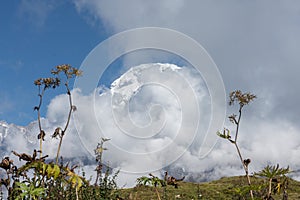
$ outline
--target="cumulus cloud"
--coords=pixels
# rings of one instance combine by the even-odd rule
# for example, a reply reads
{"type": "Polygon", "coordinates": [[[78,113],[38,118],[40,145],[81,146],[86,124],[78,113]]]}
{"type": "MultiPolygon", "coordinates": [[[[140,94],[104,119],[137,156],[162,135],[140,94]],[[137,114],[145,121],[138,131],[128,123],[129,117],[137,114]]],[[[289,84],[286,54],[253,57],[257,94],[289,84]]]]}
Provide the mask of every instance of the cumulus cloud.
{"type": "MultiPolygon", "coordinates": [[[[105,160],[109,161],[111,166],[119,168],[125,173],[141,174],[156,171],[168,166],[175,161],[187,150],[194,154],[198,152],[208,128],[210,116],[210,97],[204,83],[199,74],[197,76],[188,68],[182,68],[169,64],[149,64],[132,68],[113,83],[110,89],[99,89],[93,94],[89,96],[84,96],[78,91],[75,95],[74,102],[78,106],[78,110],[75,114],[74,121],[82,141],[88,151],[92,154],[93,149],[101,137],[111,138],[111,140],[107,145],[109,151],[105,152],[105,160]]],[[[134,180],[130,180],[130,184],[132,184],[134,180]]]]}
{"type": "MultiPolygon", "coordinates": [[[[242,2],[228,1],[224,2],[210,1],[178,1],[174,2],[166,1],[155,2],[135,1],[130,4],[125,4],[120,1],[112,1],[108,3],[104,1],[93,1],[77,0],[75,4],[79,12],[84,10],[92,16],[105,24],[105,28],[110,32],[114,33],[133,28],[149,26],[156,26],[174,29],[182,32],[192,37],[206,48],[218,66],[225,84],[227,93],[235,89],[241,89],[245,91],[250,91],[256,94],[258,98],[247,111],[247,115],[243,122],[243,126],[247,127],[246,135],[254,138],[249,144],[243,143],[246,152],[261,161],[257,166],[261,166],[263,162],[280,162],[298,167],[297,161],[283,155],[292,155],[299,150],[297,143],[299,139],[299,109],[298,104],[300,96],[298,73],[299,74],[299,37],[300,29],[297,23],[300,19],[298,2],[275,2],[270,1],[258,2],[242,2]],[[262,152],[268,152],[268,156],[263,156],[262,152]]],[[[147,56],[129,56],[125,62],[132,63],[149,59],[147,56]]],[[[229,115],[235,110],[228,108],[229,115]]]]}
{"type": "MultiPolygon", "coordinates": [[[[182,143],[177,143],[171,151],[164,147],[173,140],[178,130],[178,126],[182,126],[180,118],[189,116],[180,116],[180,103],[186,102],[182,99],[178,102],[172,93],[168,90],[156,86],[138,85],[144,82],[136,81],[141,77],[144,69],[144,74],[150,77],[157,76],[161,72],[157,69],[150,72],[145,68],[140,67],[140,71],[131,69],[112,85],[118,85],[110,89],[106,89],[89,96],[82,96],[79,91],[74,93],[77,99],[78,111],[75,118],[80,137],[90,152],[100,137],[107,137],[112,139],[108,146],[108,150],[105,155],[105,160],[112,166],[122,171],[119,178],[120,185],[132,186],[137,176],[153,170],[157,175],[162,175],[163,170],[168,170],[178,176],[186,175],[188,180],[203,181],[215,179],[225,176],[239,175],[244,173],[235,149],[230,143],[221,140],[205,158],[199,158],[199,151],[203,138],[196,138],[191,146],[186,146],[183,137],[179,138],[182,143]],[[159,115],[165,121],[172,120],[172,126],[163,126],[165,130],[156,135],[149,135],[152,131],[146,128],[151,127],[152,120],[159,120],[159,115]],[[129,113],[115,112],[113,106],[122,105],[118,99],[116,105],[112,96],[117,91],[119,95],[123,94],[121,100],[128,99],[129,113]],[[124,117],[131,117],[137,130],[127,130],[126,123],[122,124],[119,120],[124,120],[124,117]],[[151,104],[161,106],[164,110],[160,112],[151,112],[151,104]],[[177,154],[181,156],[173,160],[169,160],[172,155],[177,154]],[[159,154],[152,153],[155,148],[159,154]],[[140,141],[143,136],[147,137],[140,141]],[[124,96],[125,94],[134,96],[124,96]],[[146,129],[137,129],[142,127],[146,129]]],[[[249,111],[253,109],[250,104],[249,108],[245,108],[245,114],[243,118],[239,143],[244,157],[253,159],[250,168],[251,172],[258,171],[268,164],[274,164],[278,163],[282,166],[290,165],[292,169],[299,169],[300,163],[297,158],[300,148],[298,129],[285,121],[275,123],[266,117],[262,123],[260,118],[249,116],[249,111]]],[[[210,110],[206,108],[210,100],[204,84],[201,80],[187,75],[190,69],[182,68],[180,73],[185,74],[185,78],[188,78],[197,92],[200,109],[208,118],[200,122],[208,125],[209,114],[210,110]]],[[[170,80],[174,87],[179,87],[181,82],[169,73],[170,80]]],[[[197,134],[202,135],[201,128],[197,134]]],[[[184,90],[180,90],[184,97],[184,90]]],[[[228,124],[228,128],[234,128],[228,124]]],[[[159,129],[162,124],[158,123],[159,129]]]]}
{"type": "MultiPolygon", "coordinates": [[[[83,94],[78,88],[71,91],[77,109],[64,139],[61,154],[66,158],[82,166],[88,177],[95,175],[94,173],[93,150],[102,137],[112,139],[105,144],[108,149],[104,154],[104,162],[116,170],[121,170],[118,179],[119,186],[133,186],[137,177],[151,172],[161,177],[165,170],[176,176],[186,176],[189,181],[205,181],[219,178],[225,176],[240,175],[244,173],[235,149],[233,145],[227,141],[219,140],[210,153],[203,157],[199,154],[205,140],[205,136],[211,116],[210,97],[205,84],[200,75],[195,74],[192,68],[175,66],[170,64],[144,64],[130,69],[112,84],[111,88],[100,87],[90,94],[83,94]],[[196,115],[190,110],[185,114],[183,103],[195,110],[195,105],[191,104],[193,97],[196,102],[201,115],[196,115]],[[191,122],[195,116],[200,123],[196,130],[191,122]],[[185,84],[186,79],[189,83],[189,87],[193,88],[193,96],[191,96],[185,84]]],[[[288,165],[293,169],[300,169],[300,164],[298,157],[300,150],[299,129],[292,124],[284,120],[275,122],[263,116],[256,117],[250,116],[250,110],[257,109],[254,104],[245,108],[240,131],[239,145],[245,158],[251,158],[250,173],[260,170],[268,164],[279,164],[284,167],[288,165]]],[[[62,127],[67,117],[68,105],[68,96],[64,94],[55,97],[49,104],[46,118],[41,121],[47,134],[44,150],[53,159],[56,154],[58,140],[51,139],[50,135],[56,127],[62,127]]],[[[36,122],[33,122],[26,130],[23,135],[8,134],[4,141],[7,153],[13,150],[20,152],[29,152],[38,146],[36,135],[38,131],[36,122]],[[16,139],[22,145],[15,146],[16,139]]],[[[217,139],[216,133],[208,136],[217,139]]],[[[297,178],[298,173],[293,173],[293,177],[297,178]]],[[[230,124],[226,124],[228,128],[233,128],[230,124]]]]}
{"type": "MultiPolygon", "coordinates": [[[[127,29],[150,26],[169,28],[180,31],[195,39],[206,48],[218,66],[228,92],[234,89],[241,89],[254,92],[262,99],[270,104],[268,114],[271,118],[279,116],[275,113],[280,112],[282,116],[297,126],[299,109],[295,105],[299,102],[300,92],[298,85],[299,64],[299,37],[300,29],[297,23],[300,19],[298,2],[275,2],[270,1],[258,2],[242,2],[228,1],[224,2],[212,1],[159,1],[133,1],[129,3],[121,1],[96,1],[76,0],[75,4],[79,13],[89,14],[105,24],[105,29],[113,34],[127,29]]],[[[148,60],[146,55],[132,58],[136,60],[148,60]]],[[[265,103],[261,101],[260,108],[266,107],[265,103]]]]}
{"type": "MultiPolygon", "coordinates": [[[[96,146],[102,137],[111,139],[107,144],[108,151],[104,153],[104,161],[116,170],[121,169],[119,181],[120,185],[132,186],[137,176],[156,171],[156,173],[172,164],[186,152],[195,157],[199,154],[200,147],[207,138],[206,136],[210,118],[210,97],[204,82],[199,74],[195,74],[193,69],[185,67],[180,67],[170,64],[146,64],[132,68],[113,83],[110,88],[98,88],[92,93],[87,95],[76,89],[72,91],[73,100],[77,108],[63,142],[61,153],[65,158],[81,163],[86,170],[92,168],[91,162],[80,161],[85,157],[92,158],[96,146]]],[[[49,105],[46,118],[42,120],[43,128],[47,134],[46,141],[43,146],[45,154],[49,154],[50,159],[55,159],[58,141],[49,137],[56,127],[63,127],[67,118],[68,108],[68,95],[62,94],[52,99],[49,105]]],[[[18,152],[30,152],[38,146],[36,135],[38,127],[35,121],[29,128],[25,135],[19,134],[18,142],[24,144],[15,149],[18,152]]],[[[5,139],[5,146],[14,147],[13,134],[5,139]]],[[[207,137],[215,137],[214,134],[207,137]]],[[[215,145],[208,142],[207,145],[215,145]]]]}

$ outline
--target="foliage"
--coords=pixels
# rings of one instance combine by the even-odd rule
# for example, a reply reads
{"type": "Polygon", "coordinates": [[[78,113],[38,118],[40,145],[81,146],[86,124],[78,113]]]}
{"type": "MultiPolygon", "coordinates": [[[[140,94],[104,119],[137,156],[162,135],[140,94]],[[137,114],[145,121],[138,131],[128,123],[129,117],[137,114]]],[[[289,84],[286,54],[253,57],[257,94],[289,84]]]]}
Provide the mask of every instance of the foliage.
{"type": "Polygon", "coordinates": [[[158,178],[159,177],[152,175],[150,172],[149,177],[144,176],[137,178],[137,185],[143,185],[147,186],[145,185],[153,186],[155,187],[155,191],[157,195],[157,198],[160,200],[161,198],[157,188],[158,186],[165,187],[166,187],[166,181],[158,178]]]}
{"type": "Polygon", "coordinates": [[[264,169],[259,172],[258,172],[254,174],[261,177],[265,177],[271,179],[271,178],[275,178],[279,177],[284,176],[288,173],[290,173],[290,171],[289,167],[285,168],[279,168],[279,164],[278,163],[275,167],[275,165],[273,166],[267,165],[264,169]]]}
{"type": "Polygon", "coordinates": [[[223,132],[217,131],[217,135],[222,138],[225,139],[229,140],[231,143],[235,143],[236,142],[231,139],[230,130],[226,128],[224,128],[223,132]]]}
{"type": "Polygon", "coordinates": [[[22,183],[18,182],[16,182],[16,190],[20,190],[20,192],[18,196],[17,195],[16,200],[23,199],[26,197],[29,197],[31,200],[31,198],[35,200],[44,195],[45,193],[45,188],[39,187],[37,187],[31,183],[27,184],[23,182],[22,183]]]}
{"type": "Polygon", "coordinates": [[[159,177],[154,176],[151,174],[148,175],[151,177],[144,176],[137,178],[137,185],[147,185],[156,187],[161,186],[166,186],[166,184],[164,180],[157,178],[159,177]]]}
{"type": "Polygon", "coordinates": [[[274,192],[275,193],[280,193],[282,189],[284,192],[284,194],[287,194],[286,191],[288,180],[286,176],[286,174],[290,173],[290,171],[289,167],[285,168],[279,168],[279,164],[272,166],[268,165],[262,170],[254,174],[257,176],[265,178],[268,180],[268,191],[266,197],[269,198],[271,197],[272,193],[272,187],[274,192]],[[272,186],[273,184],[273,188],[272,186]]]}

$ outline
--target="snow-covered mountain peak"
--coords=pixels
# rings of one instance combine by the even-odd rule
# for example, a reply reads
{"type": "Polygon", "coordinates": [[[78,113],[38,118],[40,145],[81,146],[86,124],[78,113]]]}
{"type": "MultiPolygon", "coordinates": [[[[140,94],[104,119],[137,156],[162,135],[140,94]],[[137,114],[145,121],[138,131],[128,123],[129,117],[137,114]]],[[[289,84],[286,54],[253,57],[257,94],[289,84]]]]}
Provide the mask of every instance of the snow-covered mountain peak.
{"type": "Polygon", "coordinates": [[[139,91],[139,90],[144,83],[144,82],[143,76],[154,72],[154,76],[156,72],[156,74],[162,73],[175,72],[181,69],[181,68],[176,65],[167,63],[147,63],[149,64],[144,64],[133,67],[126,72],[112,83],[111,86],[111,92],[116,98],[117,104],[121,105],[129,101],[130,98],[139,91]]]}

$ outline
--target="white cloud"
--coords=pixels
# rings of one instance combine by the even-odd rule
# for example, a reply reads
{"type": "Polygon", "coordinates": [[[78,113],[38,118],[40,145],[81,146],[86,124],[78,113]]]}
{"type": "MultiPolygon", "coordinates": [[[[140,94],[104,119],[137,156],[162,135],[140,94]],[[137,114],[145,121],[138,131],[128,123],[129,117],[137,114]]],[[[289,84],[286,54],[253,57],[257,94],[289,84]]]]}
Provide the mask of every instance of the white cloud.
{"type": "MultiPolygon", "coordinates": [[[[176,176],[186,175],[188,180],[199,181],[217,179],[224,176],[241,175],[243,171],[234,146],[227,141],[220,140],[210,153],[205,158],[199,159],[199,152],[203,139],[203,135],[208,125],[210,117],[210,109],[208,109],[210,99],[206,88],[200,77],[195,75],[190,68],[181,68],[175,71],[169,70],[162,72],[157,64],[153,64],[127,71],[112,89],[96,89],[94,94],[84,95],[77,88],[71,92],[77,109],[64,139],[61,154],[66,158],[75,158],[74,162],[84,165],[82,158],[87,156],[91,158],[93,151],[102,136],[111,139],[106,145],[108,149],[104,154],[104,161],[116,170],[121,169],[118,179],[119,186],[133,186],[137,177],[153,171],[158,176],[163,174],[163,170],[167,170],[176,176]],[[193,144],[189,146],[190,138],[187,134],[193,131],[188,121],[192,120],[190,116],[182,111],[184,104],[188,104],[190,97],[186,88],[182,88],[183,81],[178,74],[182,75],[194,89],[199,105],[199,109],[204,117],[198,119],[201,123],[193,144]],[[114,104],[114,94],[129,94],[128,98],[124,105],[128,105],[122,108],[122,104],[114,104]],[[151,84],[143,82],[149,78],[154,79],[155,83],[151,84]],[[180,98],[176,97],[177,91],[181,93],[180,98]],[[124,112],[123,108],[129,108],[128,112],[124,112]],[[128,87],[136,84],[137,87],[128,87]],[[127,125],[133,121],[132,126],[127,125]],[[160,75],[165,72],[166,76],[160,75]]],[[[250,173],[260,170],[268,164],[279,164],[283,167],[290,166],[292,170],[300,169],[300,162],[298,158],[300,147],[299,128],[286,120],[274,121],[263,116],[249,116],[249,110],[256,109],[250,106],[245,111],[242,121],[239,138],[239,143],[244,158],[251,158],[250,173]]],[[[55,159],[58,141],[49,137],[57,126],[63,126],[67,116],[68,106],[68,96],[63,94],[55,97],[48,107],[47,117],[41,121],[47,134],[44,146],[44,154],[48,154],[55,159]]],[[[32,144],[27,143],[28,138],[36,142],[37,124],[28,126],[29,130],[25,135],[10,135],[4,140],[7,152],[14,150],[18,152],[31,152],[34,148],[38,148],[38,143],[32,144]],[[19,145],[15,145],[17,139],[19,145]]],[[[95,166],[89,163],[83,168],[88,177],[95,175],[93,170],[95,166]]],[[[217,137],[214,133],[211,137],[217,137]]],[[[296,172],[295,177],[300,176],[296,172]]]]}
{"type": "MultiPolygon", "coordinates": [[[[121,78],[111,90],[107,90],[98,95],[85,99],[89,102],[82,103],[82,99],[79,94],[74,102],[80,105],[87,105],[83,109],[79,106],[75,115],[83,142],[91,152],[96,140],[102,136],[107,137],[112,139],[109,149],[113,149],[107,153],[107,158],[112,158],[111,163],[136,162],[136,159],[141,159],[141,164],[144,168],[140,166],[135,166],[138,169],[133,169],[134,165],[129,167],[127,166],[122,166],[124,171],[145,171],[160,168],[166,162],[170,162],[167,157],[177,158],[171,156],[157,155],[164,150],[166,155],[170,150],[164,147],[167,145],[173,145],[183,148],[191,142],[196,126],[192,124],[195,120],[192,118],[198,116],[197,120],[202,119],[207,125],[199,125],[199,133],[205,134],[210,116],[209,101],[209,97],[200,77],[196,78],[191,76],[185,78],[191,82],[198,96],[194,102],[200,102],[199,107],[200,111],[208,114],[198,115],[190,110],[197,112],[197,105],[193,104],[193,99],[188,88],[182,75],[188,75],[188,69],[180,69],[179,72],[170,70],[161,71],[158,64],[141,66],[124,74],[121,78]],[[154,168],[155,162],[152,160],[157,160],[158,164],[154,168]],[[138,155],[143,153],[148,155],[138,155]]],[[[199,143],[204,139],[201,137],[197,137],[199,143]]],[[[176,154],[176,149],[173,149],[174,156],[181,156],[176,154]]]]}
{"type": "MultiPolygon", "coordinates": [[[[298,120],[297,116],[300,110],[295,106],[300,98],[300,91],[298,86],[299,62],[300,40],[298,36],[300,32],[298,24],[299,18],[299,2],[288,2],[258,1],[244,2],[228,1],[224,2],[214,1],[137,1],[126,2],[117,0],[113,1],[98,1],[76,0],[75,4],[79,12],[86,16],[88,13],[103,23],[107,31],[113,33],[139,27],[155,26],[174,29],[184,33],[196,40],[206,48],[218,66],[223,77],[226,88],[228,92],[235,89],[241,89],[245,91],[251,91],[267,102],[272,102],[268,115],[273,118],[278,112],[296,125],[298,120]]],[[[153,55],[147,55],[134,56],[132,60],[143,62],[153,55]]],[[[263,110],[264,104],[259,104],[263,110]]]]}
{"type": "MultiPolygon", "coordinates": [[[[170,68],[160,64],[150,64],[137,67],[128,71],[114,85],[112,89],[101,89],[101,94],[98,89],[92,94],[85,96],[78,90],[72,91],[74,102],[77,108],[70,129],[66,135],[62,151],[62,155],[69,157],[83,155],[87,152],[78,148],[77,144],[81,142],[91,155],[101,137],[112,139],[107,144],[108,151],[104,153],[104,160],[113,167],[121,169],[122,173],[121,177],[128,176],[133,177],[132,173],[140,174],[162,169],[175,161],[187,150],[196,157],[208,127],[210,116],[210,98],[206,88],[200,76],[193,73],[194,71],[188,68],[170,68]],[[192,102],[197,102],[201,115],[197,115],[197,106],[192,102]],[[193,124],[195,120],[201,122],[198,128],[193,124]],[[189,148],[191,141],[195,143],[189,148]],[[194,133],[198,134],[194,140],[194,133]],[[186,87],[194,87],[192,90],[186,87]],[[185,81],[190,82],[188,86],[185,81]]],[[[66,95],[61,95],[54,98],[48,107],[47,122],[54,127],[61,126],[66,118],[68,100],[66,95]]],[[[135,181],[136,175],[130,180],[119,180],[121,184],[133,185],[135,181]]],[[[51,145],[44,147],[49,151],[54,145],[52,141],[51,145]]],[[[51,154],[55,153],[55,148],[51,154]]]]}
{"type": "MultiPolygon", "coordinates": [[[[193,144],[188,148],[187,136],[177,131],[183,126],[184,133],[191,131],[188,123],[184,124],[182,118],[192,119],[187,115],[181,115],[182,103],[189,102],[181,98],[177,99],[172,92],[156,85],[143,85],[143,80],[133,81],[142,77],[146,79],[155,77],[156,82],[160,80],[162,85],[171,85],[175,88],[180,88],[182,83],[172,72],[167,72],[169,79],[164,81],[159,75],[160,71],[152,65],[152,70],[145,68],[139,72],[132,70],[123,75],[121,79],[113,89],[107,89],[96,90],[94,94],[84,95],[78,90],[73,91],[74,101],[78,109],[74,114],[73,122],[64,142],[63,154],[69,157],[82,155],[86,155],[86,150],[93,154],[93,150],[99,141],[101,137],[112,138],[106,145],[108,149],[104,155],[104,160],[111,166],[122,171],[119,177],[119,185],[132,186],[135,182],[136,177],[143,175],[151,170],[158,175],[162,174],[162,168],[172,171],[177,176],[185,174],[191,180],[201,181],[215,179],[225,176],[244,174],[234,146],[227,141],[220,140],[213,150],[205,157],[200,160],[198,152],[203,140],[201,131],[205,131],[209,122],[210,112],[207,108],[210,100],[204,84],[201,79],[193,74],[189,68],[183,68],[177,72],[185,76],[194,88],[196,92],[202,115],[207,116],[202,119],[200,124],[207,124],[199,128],[198,137],[194,139],[193,144]],[[129,107],[123,107],[118,98],[115,105],[113,95],[122,92],[129,95],[125,104],[129,107]],[[78,145],[82,141],[84,148],[79,150],[78,145]],[[115,110],[114,106],[120,106],[121,110],[115,110]],[[128,87],[138,83],[142,84],[135,87],[128,87]],[[172,144],[172,149],[167,148],[168,144],[172,144]],[[124,112],[123,108],[129,108],[128,112],[124,112]],[[177,133],[180,139],[174,139],[177,133]],[[80,137],[76,136],[77,130],[80,137]],[[135,78],[131,76],[138,74],[135,78]],[[161,130],[158,134],[156,130],[161,130]],[[75,130],[73,124],[77,129],[75,130]]],[[[284,167],[288,165],[293,169],[299,169],[300,163],[297,158],[300,152],[300,140],[297,127],[285,120],[275,122],[262,116],[249,116],[249,110],[254,109],[250,105],[245,111],[240,132],[239,144],[244,158],[251,158],[250,173],[260,170],[268,164],[279,164],[284,167]]],[[[64,94],[53,99],[48,108],[48,121],[56,125],[65,118],[66,108],[67,98],[64,94]],[[52,119],[60,119],[56,121],[52,119]]],[[[190,98],[190,96],[186,96],[184,88],[179,90],[183,97],[190,98]]],[[[217,137],[215,134],[210,137],[217,137]]],[[[51,150],[50,146],[46,148],[51,150]]]]}
{"type": "Polygon", "coordinates": [[[101,18],[101,20],[107,27],[118,31],[130,28],[144,26],[145,24],[149,26],[154,26],[163,23],[167,24],[180,12],[181,12],[184,5],[184,0],[166,0],[158,2],[156,1],[131,1],[130,3],[122,1],[96,1],[76,0],[75,3],[76,7],[79,12],[83,13],[87,12],[93,16],[92,18],[97,19],[101,18]]]}

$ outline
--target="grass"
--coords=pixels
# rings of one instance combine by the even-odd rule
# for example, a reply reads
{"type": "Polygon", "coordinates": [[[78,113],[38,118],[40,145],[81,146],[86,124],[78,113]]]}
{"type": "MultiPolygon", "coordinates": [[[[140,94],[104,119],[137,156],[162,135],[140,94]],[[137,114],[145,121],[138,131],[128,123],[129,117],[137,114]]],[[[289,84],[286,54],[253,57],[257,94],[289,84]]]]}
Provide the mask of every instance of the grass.
{"type": "MultiPolygon", "coordinates": [[[[225,177],[215,181],[201,183],[181,182],[178,190],[171,186],[167,186],[166,188],[159,187],[158,190],[162,199],[166,199],[170,200],[175,199],[190,199],[198,200],[196,199],[216,200],[214,199],[222,200],[226,200],[239,199],[239,196],[236,191],[236,188],[242,187],[246,185],[248,180],[243,176],[238,176],[234,177],[225,177]]],[[[124,199],[141,200],[152,200],[157,198],[154,187],[146,186],[137,186],[133,188],[123,189],[119,191],[120,196],[124,199]]],[[[290,200],[300,199],[300,182],[290,179],[289,178],[288,194],[290,200]]],[[[252,177],[251,179],[253,184],[262,184],[266,183],[263,179],[257,178],[252,177]]],[[[282,193],[271,196],[276,200],[282,199],[282,193]]],[[[259,199],[263,199],[258,197],[259,193],[254,191],[254,195],[259,199]]],[[[250,199],[249,195],[246,199],[250,199]]]]}

